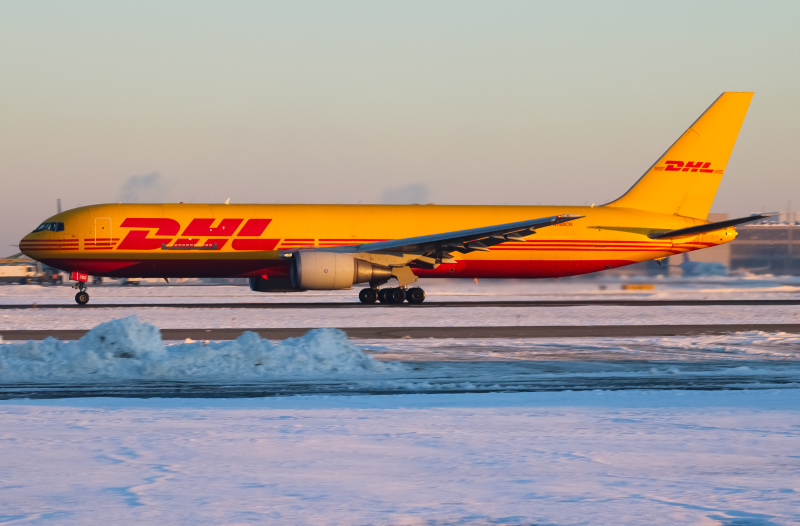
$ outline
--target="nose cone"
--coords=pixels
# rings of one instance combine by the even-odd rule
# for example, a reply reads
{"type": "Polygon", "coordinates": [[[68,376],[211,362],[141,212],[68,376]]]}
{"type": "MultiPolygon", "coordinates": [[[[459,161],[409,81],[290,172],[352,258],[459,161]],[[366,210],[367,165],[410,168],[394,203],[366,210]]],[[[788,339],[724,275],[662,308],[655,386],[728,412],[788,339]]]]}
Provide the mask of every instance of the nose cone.
{"type": "Polygon", "coordinates": [[[21,252],[28,257],[33,257],[30,253],[31,249],[33,248],[32,244],[33,240],[33,234],[31,233],[22,238],[19,243],[19,247],[21,252]]]}

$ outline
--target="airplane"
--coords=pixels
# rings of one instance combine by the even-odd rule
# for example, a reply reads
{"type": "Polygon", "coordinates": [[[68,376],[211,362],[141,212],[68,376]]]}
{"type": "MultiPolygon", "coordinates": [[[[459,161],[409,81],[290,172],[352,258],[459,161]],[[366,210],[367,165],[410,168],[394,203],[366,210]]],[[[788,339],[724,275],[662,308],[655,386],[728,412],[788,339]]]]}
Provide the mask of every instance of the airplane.
{"type": "Polygon", "coordinates": [[[599,206],[320,205],[237,204],[101,204],[70,209],[48,218],[20,241],[20,249],[34,260],[71,273],[79,306],[90,301],[86,286],[89,275],[122,278],[247,277],[253,292],[285,292],[352,289],[355,284],[365,284],[358,296],[363,304],[421,304],[425,299],[424,289],[413,285],[420,278],[551,278],[591,273],[731,242],[738,235],[734,226],[768,217],[763,214],[710,223],[706,219],[753,95],[749,92],[725,92],[688,128],[624,195],[609,203],[599,206]],[[396,287],[381,287],[392,280],[398,282],[396,287]]]}

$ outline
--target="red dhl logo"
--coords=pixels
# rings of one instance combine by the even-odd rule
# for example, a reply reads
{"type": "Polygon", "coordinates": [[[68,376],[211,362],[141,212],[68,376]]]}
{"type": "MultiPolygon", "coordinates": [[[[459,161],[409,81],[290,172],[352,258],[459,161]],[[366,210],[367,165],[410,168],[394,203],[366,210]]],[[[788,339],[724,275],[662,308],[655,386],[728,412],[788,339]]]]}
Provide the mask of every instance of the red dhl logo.
{"type": "Polygon", "coordinates": [[[182,232],[180,224],[177,220],[170,218],[125,218],[120,227],[132,228],[116,248],[118,250],[157,250],[163,247],[188,249],[199,248],[222,250],[230,240],[232,250],[248,251],[253,250],[274,250],[280,239],[259,239],[270,223],[272,219],[234,219],[230,218],[222,219],[214,226],[217,220],[213,218],[194,218],[182,232]],[[206,240],[203,244],[199,244],[202,238],[206,240]]]}
{"type": "Polygon", "coordinates": [[[702,173],[713,173],[716,171],[709,168],[711,163],[709,162],[687,162],[670,160],[665,162],[666,166],[662,168],[658,167],[665,171],[701,172],[702,173]]]}

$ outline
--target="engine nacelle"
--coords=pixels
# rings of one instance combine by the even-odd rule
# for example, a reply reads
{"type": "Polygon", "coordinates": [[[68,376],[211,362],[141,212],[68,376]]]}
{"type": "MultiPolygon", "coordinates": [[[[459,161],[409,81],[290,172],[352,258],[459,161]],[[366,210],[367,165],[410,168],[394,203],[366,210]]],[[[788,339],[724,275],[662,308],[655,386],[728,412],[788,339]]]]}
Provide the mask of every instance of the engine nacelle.
{"type": "Polygon", "coordinates": [[[354,283],[375,282],[386,282],[392,275],[390,268],[373,264],[369,262],[357,259],[351,254],[317,251],[299,251],[293,255],[291,271],[291,284],[295,290],[337,290],[350,289],[354,283]]]}

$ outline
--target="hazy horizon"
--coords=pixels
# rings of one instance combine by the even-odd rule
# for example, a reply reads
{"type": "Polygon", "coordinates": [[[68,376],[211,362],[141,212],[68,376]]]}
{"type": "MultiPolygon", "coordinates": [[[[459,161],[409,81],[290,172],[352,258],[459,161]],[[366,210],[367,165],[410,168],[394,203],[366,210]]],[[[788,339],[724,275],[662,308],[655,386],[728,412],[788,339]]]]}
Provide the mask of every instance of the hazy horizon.
{"type": "Polygon", "coordinates": [[[142,2],[126,5],[84,1],[44,2],[5,5],[0,23],[0,61],[4,73],[0,111],[2,256],[15,252],[19,239],[54,212],[59,197],[65,209],[97,203],[124,201],[188,202],[337,203],[544,204],[579,205],[608,202],[622,194],[723,91],[755,91],[755,95],[712,210],[736,215],[800,207],[800,181],[793,156],[800,137],[799,67],[800,35],[794,26],[800,10],[795,2],[676,2],[667,4],[635,2],[458,2],[383,4],[364,2],[142,2]]]}

